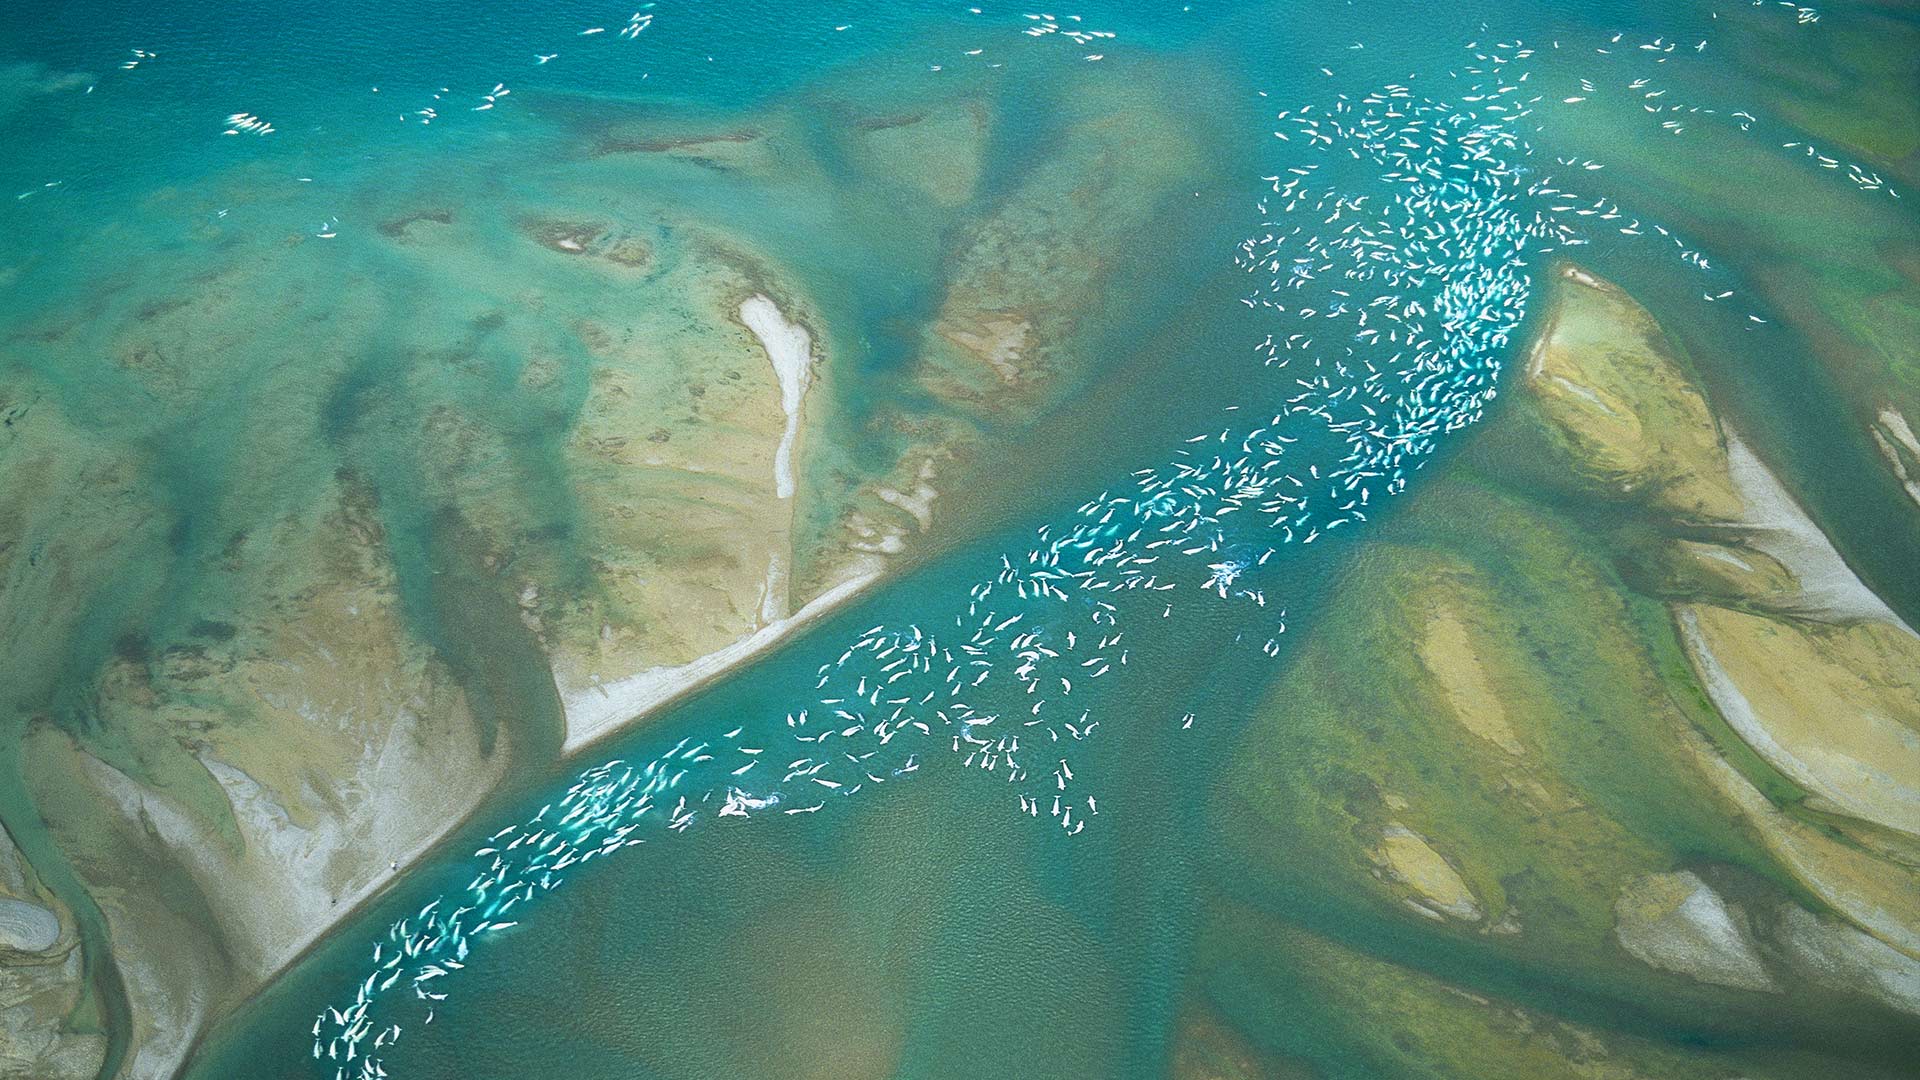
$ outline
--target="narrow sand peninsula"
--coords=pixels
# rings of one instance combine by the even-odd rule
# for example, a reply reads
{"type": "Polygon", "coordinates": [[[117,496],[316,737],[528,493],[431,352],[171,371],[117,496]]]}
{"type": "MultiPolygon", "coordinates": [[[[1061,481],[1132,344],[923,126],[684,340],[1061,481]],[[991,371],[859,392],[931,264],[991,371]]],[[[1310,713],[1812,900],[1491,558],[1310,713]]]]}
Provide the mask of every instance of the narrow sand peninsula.
{"type": "Polygon", "coordinates": [[[802,401],[809,381],[811,362],[811,338],[805,328],[787,319],[771,299],[763,295],[756,295],[741,303],[740,318],[760,341],[768,355],[780,384],[783,409],[787,418],[785,432],[776,451],[774,469],[777,495],[783,499],[791,498],[795,490],[792,462],[793,450],[798,436],[802,401]]]}
{"type": "Polygon", "coordinates": [[[1822,530],[1810,518],[1763,462],[1730,431],[1726,441],[1729,474],[1745,510],[1739,525],[1748,532],[1748,542],[1786,567],[1800,584],[1809,614],[1835,620],[1864,619],[1885,621],[1913,632],[1850,568],[1822,530]]]}
{"type": "MultiPolygon", "coordinates": [[[[793,630],[855,595],[880,576],[877,570],[862,571],[817,596],[792,614],[784,614],[787,571],[778,553],[770,562],[759,605],[762,626],[728,645],[680,665],[654,667],[614,681],[560,688],[566,724],[563,752],[572,753],[600,739],[633,720],[684,695],[770,647],[793,630]]],[[[792,460],[800,429],[801,410],[813,360],[810,333],[802,326],[789,320],[769,297],[756,294],[740,304],[740,319],[762,344],[779,381],[786,427],[774,459],[776,493],[780,499],[792,499],[796,488],[792,460]]]]}
{"type": "Polygon", "coordinates": [[[570,754],[623,727],[627,722],[676,699],[772,646],[792,631],[850,598],[881,576],[876,572],[866,572],[850,578],[816,597],[792,615],[770,623],[730,645],[679,666],[653,668],[614,682],[562,694],[567,724],[563,752],[570,754]]]}
{"type": "Polygon", "coordinates": [[[54,913],[41,906],[12,898],[0,897],[0,947],[31,953],[50,949],[57,942],[59,935],[59,921],[54,913]]]}

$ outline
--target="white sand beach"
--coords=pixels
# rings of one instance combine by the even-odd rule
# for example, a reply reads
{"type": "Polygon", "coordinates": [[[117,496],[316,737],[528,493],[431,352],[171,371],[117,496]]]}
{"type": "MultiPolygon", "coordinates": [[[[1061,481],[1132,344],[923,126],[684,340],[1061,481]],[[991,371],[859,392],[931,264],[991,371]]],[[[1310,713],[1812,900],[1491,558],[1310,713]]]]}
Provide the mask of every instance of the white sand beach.
{"type": "Polygon", "coordinates": [[[693,690],[769,648],[797,628],[857,594],[881,576],[875,571],[856,575],[821,594],[788,617],[776,620],[723,648],[679,666],[651,668],[615,682],[581,687],[560,687],[567,728],[562,750],[569,755],[625,726],[629,722],[693,690]]]}
{"type": "Polygon", "coordinates": [[[783,499],[791,498],[795,490],[792,459],[799,431],[802,404],[809,380],[812,356],[810,335],[804,327],[788,320],[772,300],[763,295],[756,295],[741,303],[740,318],[760,341],[772,364],[781,387],[782,406],[787,418],[785,432],[776,452],[774,467],[777,495],[783,499]]]}
{"type": "Polygon", "coordinates": [[[1910,630],[1906,625],[1850,568],[1825,534],[1792,497],[1776,477],[1739,438],[1729,433],[1726,441],[1730,475],[1745,510],[1741,524],[1753,546],[1776,559],[1792,573],[1801,586],[1809,613],[1833,620],[1867,619],[1884,621],[1910,630]]]}

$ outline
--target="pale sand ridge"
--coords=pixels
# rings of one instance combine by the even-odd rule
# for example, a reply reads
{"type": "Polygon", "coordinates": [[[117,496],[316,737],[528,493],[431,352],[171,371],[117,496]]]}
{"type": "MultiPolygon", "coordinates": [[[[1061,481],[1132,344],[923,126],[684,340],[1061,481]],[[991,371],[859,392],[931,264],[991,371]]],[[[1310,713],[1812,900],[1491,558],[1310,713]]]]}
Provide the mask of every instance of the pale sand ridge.
{"type": "Polygon", "coordinates": [[[777,495],[783,499],[792,498],[795,488],[791,458],[799,429],[801,406],[809,378],[811,362],[811,338],[805,328],[787,319],[771,299],[763,295],[756,295],[741,303],[740,318],[762,343],[780,383],[783,409],[787,418],[786,429],[776,452],[774,466],[777,495]]]}
{"type": "Polygon", "coordinates": [[[562,688],[562,697],[568,725],[562,752],[572,753],[623,727],[626,723],[693,690],[776,643],[793,630],[859,592],[881,575],[876,571],[858,574],[814,598],[791,616],[774,621],[727,646],[680,666],[652,668],[617,681],[580,688],[562,688]]]}

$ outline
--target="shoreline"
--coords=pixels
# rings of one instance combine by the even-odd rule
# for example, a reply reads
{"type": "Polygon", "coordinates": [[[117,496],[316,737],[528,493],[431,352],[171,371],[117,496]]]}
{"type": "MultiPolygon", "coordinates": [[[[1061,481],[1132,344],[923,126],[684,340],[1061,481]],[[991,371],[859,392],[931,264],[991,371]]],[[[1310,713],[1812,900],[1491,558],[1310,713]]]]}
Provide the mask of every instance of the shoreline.
{"type": "Polygon", "coordinates": [[[681,665],[650,668],[614,682],[560,688],[567,729],[562,748],[562,761],[610,735],[627,728],[632,722],[702,687],[774,645],[795,630],[857,595],[883,575],[878,569],[860,572],[815,597],[789,616],[777,619],[724,647],[681,665]]]}
{"type": "MultiPolygon", "coordinates": [[[[822,593],[792,614],[762,627],[727,646],[682,665],[649,669],[613,683],[560,692],[568,730],[555,765],[564,765],[581,752],[742,665],[809,622],[848,602],[885,574],[878,570],[865,570],[822,593]],[[577,729],[576,717],[586,717],[577,729]]],[[[487,806],[489,797],[501,789],[491,787],[467,811],[396,860],[400,864],[349,898],[325,925],[317,925],[260,983],[264,990],[324,943],[333,931],[371,906],[444,842],[472,823],[487,806]]],[[[191,1062],[226,1023],[245,1009],[235,1008],[204,1017],[165,1075],[174,1075],[191,1062]]]]}
{"type": "MultiPolygon", "coordinates": [[[[191,999],[185,1004],[199,1013],[182,1039],[141,1060],[156,1044],[130,1031],[127,1061],[140,1067],[129,1075],[180,1076],[210,1039],[229,1019],[244,1012],[249,999],[268,988],[327,941],[334,931],[380,900],[441,845],[473,821],[502,783],[497,775],[471,799],[455,793],[438,807],[410,792],[377,787],[362,820],[337,822],[339,828],[358,828],[377,843],[382,822],[439,813],[448,815],[404,846],[386,849],[386,867],[376,857],[367,877],[331,896],[323,883],[295,878],[287,882],[292,888],[273,899],[257,896],[240,906],[249,918],[257,918],[260,910],[290,903],[309,908],[302,932],[284,942],[282,948],[256,958],[264,963],[253,973],[259,982],[247,999],[236,1002],[191,999]]],[[[88,755],[83,763],[104,792],[161,823],[161,829],[186,829],[170,839],[180,850],[195,850],[193,827],[175,815],[163,792],[153,790],[106,762],[88,755]]],[[[235,778],[248,785],[255,783],[243,770],[203,755],[199,759],[230,799],[236,801],[235,778]]],[[[307,863],[315,852],[274,853],[268,849],[263,858],[284,868],[307,863]]],[[[191,879],[227,876],[217,865],[187,861],[181,867],[191,879]]],[[[374,769],[387,764],[401,730],[395,729],[373,757],[374,769]]],[[[116,953],[124,981],[132,985],[158,973],[130,970],[116,953]]],[[[255,819],[265,843],[289,835],[255,819]]],[[[245,876],[250,868],[244,862],[229,872],[245,876]]],[[[162,990],[157,996],[170,1001],[177,1000],[162,990]]],[[[446,800],[452,789],[436,792],[446,800]]],[[[408,761],[393,763],[404,770],[408,761]]]]}
{"type": "MultiPolygon", "coordinates": [[[[565,729],[555,764],[563,766],[584,751],[744,665],[809,622],[847,602],[885,575],[878,569],[863,569],[818,595],[790,614],[779,615],[785,605],[775,591],[785,583],[786,568],[776,555],[759,609],[765,624],[721,648],[680,665],[649,668],[610,683],[559,686],[565,729]]],[[[741,303],[737,314],[765,350],[779,383],[786,425],[773,462],[777,497],[791,501],[796,487],[792,458],[799,440],[803,401],[810,379],[813,359],[811,334],[804,326],[789,319],[767,295],[757,293],[741,303]]],[[[389,857],[398,866],[380,869],[358,888],[344,895],[261,976],[261,988],[270,986],[319,947],[336,930],[375,903],[451,837],[470,825],[489,805],[489,797],[501,788],[496,784],[407,849],[389,857]]],[[[243,1009],[219,1009],[202,1016],[190,1036],[161,1063],[163,1075],[175,1075],[190,1062],[225,1023],[243,1009]]]]}
{"type": "MultiPolygon", "coordinates": [[[[648,668],[610,682],[558,686],[566,725],[560,757],[563,761],[598,741],[721,676],[767,649],[798,627],[839,605],[882,576],[878,569],[861,571],[818,595],[797,610],[786,614],[788,600],[783,594],[789,570],[778,553],[770,563],[757,610],[764,624],[729,644],[683,664],[648,668]]],[[[799,440],[804,399],[809,386],[814,357],[811,334],[805,326],[789,318],[766,293],[755,293],[739,303],[738,318],[760,343],[775,373],[786,423],[773,462],[776,497],[791,501],[797,488],[792,458],[799,440]]]]}
{"type": "Polygon", "coordinates": [[[1883,621],[1914,632],[1848,565],[1822,529],[1810,517],[1763,461],[1736,435],[1729,431],[1726,440],[1728,472],[1743,507],[1742,520],[1732,524],[1745,531],[1748,542],[1786,567],[1799,584],[1809,615],[1840,621],[1858,619],[1883,621]]]}

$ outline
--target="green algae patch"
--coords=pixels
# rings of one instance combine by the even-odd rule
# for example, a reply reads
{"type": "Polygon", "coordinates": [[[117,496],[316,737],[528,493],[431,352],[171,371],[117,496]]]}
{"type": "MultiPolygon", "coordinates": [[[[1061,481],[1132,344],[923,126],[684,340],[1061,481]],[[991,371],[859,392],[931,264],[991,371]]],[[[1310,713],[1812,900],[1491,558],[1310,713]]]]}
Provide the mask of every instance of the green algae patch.
{"type": "Polygon", "coordinates": [[[1843,815],[1920,839],[1920,638],[1899,625],[1865,621],[1839,625],[1756,615],[1708,606],[1691,606],[1677,611],[1683,635],[1728,721],[1769,763],[1809,793],[1808,808],[1843,815]]]}
{"type": "Polygon", "coordinates": [[[924,340],[922,381],[937,395],[989,423],[1010,406],[1024,414],[1056,405],[1075,385],[1088,360],[1075,352],[1096,338],[1083,324],[1110,309],[1129,239],[1151,223],[1159,207],[1196,168],[1199,142],[1167,103],[1177,97],[1160,83],[1166,72],[1144,79],[1137,73],[1125,80],[1113,76],[1057,103],[1066,124],[1058,146],[996,195],[989,213],[963,227],[954,243],[944,296],[924,340]]]}
{"type": "MultiPolygon", "coordinates": [[[[1734,1029],[1758,1031],[1788,1015],[1781,987],[1819,986],[1819,1005],[1797,997],[1793,1022],[1813,1030],[1854,1008],[1875,1046],[1885,1042],[1889,1009],[1910,1013],[1911,843],[1890,821],[1902,804],[1911,632],[1887,622],[1806,622],[1811,588],[1839,595],[1827,556],[1739,469],[1703,396],[1645,311],[1605,284],[1581,275],[1560,279],[1523,401],[1493,424],[1463,470],[1424,489],[1383,531],[1294,651],[1250,725],[1212,811],[1241,877],[1223,890],[1308,929],[1246,929],[1247,938],[1306,933],[1383,952],[1395,982],[1446,983],[1445,1000],[1511,1007],[1407,1033],[1405,1015],[1353,1027],[1340,1038],[1378,1055],[1360,1075],[1694,1075],[1704,1062],[1673,1051],[1671,1040],[1706,1007],[1734,1029]],[[1757,742],[1703,680],[1668,600],[1715,603],[1710,617],[1762,642],[1739,663],[1748,680],[1795,713],[1777,745],[1757,742]],[[1615,1034],[1584,1025],[1633,1000],[1650,1055],[1624,1066],[1615,1034]],[[1834,709],[1851,709],[1858,739],[1823,740],[1834,709]],[[1516,477],[1502,465],[1516,456],[1555,463],[1516,477]],[[1455,1049],[1445,1041],[1465,1024],[1477,1036],[1455,1049]],[[1485,1015],[1527,1016],[1502,1032],[1485,1015]],[[1782,756],[1786,745],[1806,748],[1813,765],[1782,756]],[[1788,679],[1808,664],[1832,678],[1788,679]],[[1515,1039],[1558,1024],[1560,1038],[1515,1039]]],[[[1350,986],[1350,972],[1319,951],[1300,970],[1350,986]]],[[[1833,1066],[1812,1054],[1768,1075],[1826,1075],[1833,1066]]],[[[1850,1054],[1842,1039],[1820,1036],[1821,1053],[1850,1054]]]]}
{"type": "Polygon", "coordinates": [[[1674,1080],[1715,1075],[1815,1079],[1841,1071],[1863,1077],[1893,1077],[1899,1071],[1889,1063],[1848,1061],[1819,1051],[1785,1050],[1753,1035],[1674,1040],[1675,1028],[1605,1017],[1572,1019],[1519,998],[1466,985],[1242,908],[1222,914],[1208,932],[1207,947],[1232,948],[1235,958],[1230,975],[1238,987],[1222,1011],[1260,1035],[1266,1054],[1295,1055],[1306,1065],[1301,1074],[1325,1078],[1457,1078],[1461,1080],[1533,1080],[1540,1077],[1573,1077],[1594,1080],[1674,1080]]]}
{"type": "MultiPolygon", "coordinates": [[[[1633,460],[1640,474],[1694,477],[1731,500],[1645,498],[1630,482],[1596,487],[1615,507],[1584,515],[1598,522],[1636,590],[1671,603],[1674,628],[1669,637],[1679,645],[1687,667],[1666,675],[1678,698],[1689,681],[1713,711],[1710,721],[1696,713],[1692,730],[1675,729],[1722,799],[1732,804],[1815,909],[1838,910],[1895,948],[1912,953],[1920,912],[1914,901],[1915,762],[1920,762],[1920,692],[1911,675],[1920,663],[1920,638],[1872,596],[1750,451],[1724,439],[1703,397],[1676,363],[1651,380],[1670,407],[1636,406],[1630,414],[1659,424],[1613,425],[1610,439],[1595,440],[1592,411],[1570,406],[1539,360],[1559,334],[1570,303],[1591,301],[1590,340],[1573,348],[1572,364],[1601,372],[1618,339],[1648,340],[1659,335],[1645,312],[1605,283],[1570,268],[1557,280],[1552,319],[1536,354],[1527,406],[1495,428],[1503,447],[1544,432],[1581,471],[1580,447],[1606,461],[1633,460]]],[[[1616,382],[1595,380],[1618,401],[1616,382]]]]}
{"type": "Polygon", "coordinates": [[[1517,501],[1464,484],[1441,482],[1390,529],[1399,543],[1372,553],[1366,583],[1334,596],[1324,624],[1312,630],[1260,711],[1216,811],[1236,851],[1283,882],[1319,876],[1352,901],[1473,936],[1514,962],[1560,969],[1566,979],[1618,981],[1634,970],[1610,940],[1615,899],[1625,882],[1707,851],[1763,867],[1768,858],[1726,822],[1697,812],[1714,797],[1674,735],[1690,726],[1690,712],[1670,694],[1641,616],[1602,561],[1568,526],[1517,501]],[[1504,536],[1497,554],[1467,544],[1466,523],[1504,536]],[[1342,657],[1367,657],[1366,675],[1350,674],[1342,657]]]}
{"type": "Polygon", "coordinates": [[[1691,383],[1683,362],[1651,316],[1621,290],[1571,266],[1560,269],[1545,324],[1526,361],[1525,378],[1532,402],[1580,476],[1602,492],[1641,499],[1686,519],[1737,519],[1742,506],[1732,487],[1720,434],[1704,398],[1691,383]]]}
{"type": "Polygon", "coordinates": [[[1640,545],[1623,536],[1623,551],[1634,586],[1648,595],[1713,602],[1728,606],[1771,611],[1791,611],[1799,604],[1803,591],[1791,571],[1776,558],[1744,542],[1721,543],[1659,535],[1640,545]]]}

